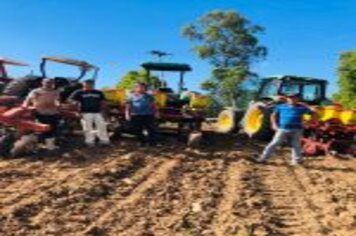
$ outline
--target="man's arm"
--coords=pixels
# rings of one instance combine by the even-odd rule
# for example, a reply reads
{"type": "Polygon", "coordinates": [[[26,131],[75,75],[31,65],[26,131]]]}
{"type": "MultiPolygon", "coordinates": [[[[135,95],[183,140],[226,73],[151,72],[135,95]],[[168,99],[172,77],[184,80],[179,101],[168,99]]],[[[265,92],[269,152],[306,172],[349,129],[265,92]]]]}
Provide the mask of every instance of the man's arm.
{"type": "Polygon", "coordinates": [[[131,120],[131,104],[130,103],[126,103],[125,108],[125,118],[127,121],[131,120]]]}
{"type": "Polygon", "coordinates": [[[109,110],[109,109],[106,98],[103,92],[100,91],[100,108],[101,112],[105,118],[108,118],[109,110]]]}
{"type": "Polygon", "coordinates": [[[74,91],[67,99],[67,102],[73,104],[77,104],[78,102],[78,93],[79,91],[78,90],[74,91]]]}
{"type": "Polygon", "coordinates": [[[24,101],[22,105],[23,108],[28,108],[33,104],[34,92],[32,92],[34,91],[30,92],[24,101]]]}
{"type": "Polygon", "coordinates": [[[125,104],[125,119],[128,121],[132,120],[131,119],[131,106],[132,106],[131,104],[132,100],[131,96],[128,96],[128,97],[125,104]]]}
{"type": "Polygon", "coordinates": [[[60,94],[61,93],[57,92],[55,103],[55,106],[56,104],[57,108],[60,108],[61,104],[60,98],[60,94]]]}
{"type": "Polygon", "coordinates": [[[304,113],[310,115],[311,115],[311,120],[314,121],[318,120],[318,116],[316,108],[306,103],[300,102],[299,104],[303,106],[305,110],[304,113]]]}
{"type": "Polygon", "coordinates": [[[152,95],[151,98],[152,99],[151,102],[152,109],[154,113],[154,116],[157,118],[159,118],[159,109],[155,102],[155,99],[152,95]]]}
{"type": "Polygon", "coordinates": [[[312,113],[316,111],[315,107],[312,106],[308,104],[303,102],[299,102],[298,104],[302,106],[306,109],[309,110],[310,113],[312,113]]]}
{"type": "Polygon", "coordinates": [[[273,112],[270,119],[271,123],[271,128],[276,131],[278,128],[278,116],[277,112],[273,112]]]}

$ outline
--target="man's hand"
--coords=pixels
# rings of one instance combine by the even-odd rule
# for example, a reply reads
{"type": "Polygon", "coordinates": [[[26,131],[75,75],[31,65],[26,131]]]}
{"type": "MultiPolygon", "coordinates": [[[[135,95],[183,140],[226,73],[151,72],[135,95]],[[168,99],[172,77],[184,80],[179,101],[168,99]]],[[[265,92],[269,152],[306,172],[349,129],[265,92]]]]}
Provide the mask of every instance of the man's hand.
{"type": "Polygon", "coordinates": [[[125,120],[127,121],[131,121],[131,115],[129,113],[125,113],[125,120]]]}
{"type": "Polygon", "coordinates": [[[272,130],[277,131],[278,130],[278,126],[274,123],[273,122],[271,126],[272,130]]]}
{"type": "Polygon", "coordinates": [[[154,116],[156,119],[160,119],[160,113],[159,112],[155,112],[154,115],[154,116]]]}

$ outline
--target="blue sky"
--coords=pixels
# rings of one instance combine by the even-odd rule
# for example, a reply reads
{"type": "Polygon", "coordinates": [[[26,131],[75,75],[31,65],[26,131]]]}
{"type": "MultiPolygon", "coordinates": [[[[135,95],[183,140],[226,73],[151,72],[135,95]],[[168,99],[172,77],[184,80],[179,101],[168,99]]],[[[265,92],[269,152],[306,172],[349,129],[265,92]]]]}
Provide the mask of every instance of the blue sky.
{"type": "MultiPolygon", "coordinates": [[[[143,61],[153,60],[146,52],[152,49],[166,50],[175,54],[169,61],[190,63],[195,70],[187,76],[187,84],[197,90],[201,81],[209,77],[210,68],[207,63],[196,58],[192,51],[190,42],[180,36],[181,28],[209,11],[217,9],[238,11],[255,23],[265,27],[266,31],[261,37],[261,42],[270,49],[267,60],[256,65],[255,69],[261,76],[287,74],[304,75],[328,79],[331,84],[331,92],[336,90],[336,69],[339,52],[356,49],[356,1],[350,0],[201,0],[92,0],[2,0],[0,10],[0,56],[15,58],[31,63],[33,72],[38,73],[39,58],[44,55],[58,55],[86,60],[101,67],[99,86],[111,86],[128,70],[137,69],[143,61]]],[[[56,66],[50,68],[54,75],[69,75],[77,71],[63,67],[56,66]]],[[[15,76],[26,73],[31,69],[10,69],[15,76]]],[[[176,81],[177,76],[173,75],[166,77],[176,81]]]]}

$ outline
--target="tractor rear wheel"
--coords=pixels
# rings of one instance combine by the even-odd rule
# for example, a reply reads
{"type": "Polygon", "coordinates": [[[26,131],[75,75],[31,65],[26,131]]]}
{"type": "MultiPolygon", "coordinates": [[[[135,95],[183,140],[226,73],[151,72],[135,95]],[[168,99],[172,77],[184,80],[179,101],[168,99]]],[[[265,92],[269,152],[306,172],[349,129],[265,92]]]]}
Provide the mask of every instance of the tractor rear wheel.
{"type": "Polygon", "coordinates": [[[273,135],[273,132],[271,128],[270,116],[271,116],[273,108],[269,107],[262,106],[262,104],[254,104],[247,110],[245,116],[243,120],[243,129],[244,131],[249,137],[261,140],[270,140],[273,135]]]}
{"type": "Polygon", "coordinates": [[[0,138],[0,156],[4,157],[8,157],[11,156],[11,150],[13,149],[16,139],[14,134],[10,132],[9,133],[5,132],[0,138]]]}
{"type": "Polygon", "coordinates": [[[23,98],[29,93],[30,89],[29,80],[27,79],[15,79],[10,82],[4,87],[2,95],[11,96],[15,96],[21,98],[23,98]]]}

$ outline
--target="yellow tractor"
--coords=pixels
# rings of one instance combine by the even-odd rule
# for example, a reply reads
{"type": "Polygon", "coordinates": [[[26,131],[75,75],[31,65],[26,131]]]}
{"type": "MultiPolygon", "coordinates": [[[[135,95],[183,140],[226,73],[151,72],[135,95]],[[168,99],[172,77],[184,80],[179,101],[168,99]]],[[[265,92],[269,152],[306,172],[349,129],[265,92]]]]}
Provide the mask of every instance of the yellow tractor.
{"type": "Polygon", "coordinates": [[[270,127],[270,116],[276,104],[283,102],[283,96],[294,94],[298,94],[301,101],[311,105],[328,105],[332,104],[331,101],[326,98],[326,91],[327,81],[319,79],[305,77],[291,76],[279,76],[262,79],[261,83],[254,101],[251,101],[246,111],[236,111],[232,109],[227,109],[221,112],[218,117],[218,130],[223,133],[228,133],[242,129],[249,137],[264,140],[271,139],[273,132],[270,127]]]}
{"type": "MultiPolygon", "coordinates": [[[[172,131],[176,130],[180,137],[187,138],[188,144],[193,146],[200,142],[202,134],[202,124],[206,118],[206,112],[209,101],[209,97],[196,92],[190,91],[185,88],[185,82],[184,77],[186,73],[191,71],[192,69],[189,64],[154,62],[146,62],[141,65],[146,71],[149,89],[155,99],[155,103],[159,110],[160,116],[157,122],[161,132],[166,127],[173,128],[168,130],[172,131]],[[179,73],[178,88],[175,90],[167,86],[163,79],[160,80],[161,84],[156,84],[149,80],[151,72],[157,72],[161,74],[165,72],[174,72],[179,73]]],[[[109,103],[110,111],[110,116],[115,124],[114,129],[118,130],[118,133],[122,132],[126,122],[124,118],[124,109],[126,97],[130,92],[122,89],[114,88],[112,89],[104,89],[103,91],[109,103]]]]}

